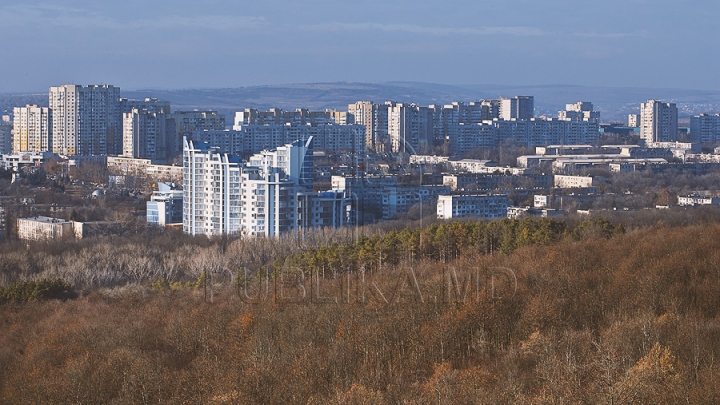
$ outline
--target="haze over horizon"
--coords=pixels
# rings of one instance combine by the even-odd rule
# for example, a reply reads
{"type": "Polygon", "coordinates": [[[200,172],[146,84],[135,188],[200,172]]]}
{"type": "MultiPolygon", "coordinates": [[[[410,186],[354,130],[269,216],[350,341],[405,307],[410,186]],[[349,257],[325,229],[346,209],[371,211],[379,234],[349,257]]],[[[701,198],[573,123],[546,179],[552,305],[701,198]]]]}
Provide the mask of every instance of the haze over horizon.
{"type": "Polygon", "coordinates": [[[720,90],[720,52],[715,51],[720,33],[720,8],[714,0],[683,2],[667,0],[613,0],[593,2],[514,0],[509,1],[463,0],[446,5],[421,1],[367,1],[362,4],[325,1],[301,2],[284,1],[239,3],[216,0],[203,1],[145,2],[130,0],[120,3],[80,0],[52,2],[36,1],[14,2],[0,6],[0,34],[7,38],[0,47],[4,63],[0,65],[0,93],[39,92],[63,83],[108,83],[128,90],[225,88],[296,83],[366,82],[373,83],[404,81],[458,85],[484,83],[503,85],[544,85],[557,84],[587,86],[668,88],[720,90]]]}

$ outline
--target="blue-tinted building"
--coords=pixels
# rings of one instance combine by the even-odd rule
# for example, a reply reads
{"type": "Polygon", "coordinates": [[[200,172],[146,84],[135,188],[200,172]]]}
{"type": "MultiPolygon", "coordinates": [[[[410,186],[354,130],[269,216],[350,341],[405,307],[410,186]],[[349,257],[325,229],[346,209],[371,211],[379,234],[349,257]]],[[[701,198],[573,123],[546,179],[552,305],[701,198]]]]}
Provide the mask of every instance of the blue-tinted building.
{"type": "Polygon", "coordinates": [[[174,225],[182,225],[183,219],[183,191],[178,189],[171,183],[166,183],[160,182],[158,185],[158,191],[155,191],[151,197],[151,200],[146,203],[147,211],[147,223],[160,226],[174,225]]]}

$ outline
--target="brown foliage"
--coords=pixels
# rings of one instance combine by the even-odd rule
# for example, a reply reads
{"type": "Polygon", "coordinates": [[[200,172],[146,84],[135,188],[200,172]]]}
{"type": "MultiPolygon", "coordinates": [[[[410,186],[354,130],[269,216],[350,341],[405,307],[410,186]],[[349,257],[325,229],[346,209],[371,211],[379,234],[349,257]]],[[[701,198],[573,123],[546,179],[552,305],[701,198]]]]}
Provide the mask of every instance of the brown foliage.
{"type": "MultiPolygon", "coordinates": [[[[223,270],[238,265],[250,255],[271,255],[275,248],[271,241],[251,254],[245,242],[230,241],[224,256],[220,245],[183,245],[171,265],[166,253],[151,243],[139,249],[116,244],[119,253],[106,263],[110,245],[94,250],[77,249],[65,252],[96,271],[94,278],[144,281],[161,274],[173,281],[207,272],[214,274],[214,301],[206,300],[203,289],[186,288],[153,290],[137,286],[88,293],[75,300],[16,303],[0,305],[0,403],[35,403],[201,403],[234,404],[245,403],[418,404],[461,403],[717,403],[720,397],[716,359],[720,348],[720,224],[673,227],[659,226],[622,235],[577,240],[570,237],[549,245],[520,245],[508,254],[485,255],[473,244],[462,246],[450,268],[439,259],[425,259],[361,273],[344,273],[332,268],[252,279],[254,283],[268,282],[266,295],[240,296],[223,270]],[[496,269],[512,269],[518,284],[502,274],[496,269]]],[[[39,272],[21,257],[7,254],[18,277],[39,272]]],[[[66,257],[29,253],[62,274],[66,257]]]]}

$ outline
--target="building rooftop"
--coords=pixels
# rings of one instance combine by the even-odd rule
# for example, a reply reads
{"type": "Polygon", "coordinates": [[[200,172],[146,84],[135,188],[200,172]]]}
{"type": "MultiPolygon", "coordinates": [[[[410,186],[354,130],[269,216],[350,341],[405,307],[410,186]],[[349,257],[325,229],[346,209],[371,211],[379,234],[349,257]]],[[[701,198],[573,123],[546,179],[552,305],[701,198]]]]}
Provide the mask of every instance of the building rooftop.
{"type": "Polygon", "coordinates": [[[56,218],[41,216],[34,216],[36,217],[20,218],[20,219],[38,222],[47,223],[56,223],[60,224],[65,223],[70,223],[74,222],[72,221],[56,218]]]}

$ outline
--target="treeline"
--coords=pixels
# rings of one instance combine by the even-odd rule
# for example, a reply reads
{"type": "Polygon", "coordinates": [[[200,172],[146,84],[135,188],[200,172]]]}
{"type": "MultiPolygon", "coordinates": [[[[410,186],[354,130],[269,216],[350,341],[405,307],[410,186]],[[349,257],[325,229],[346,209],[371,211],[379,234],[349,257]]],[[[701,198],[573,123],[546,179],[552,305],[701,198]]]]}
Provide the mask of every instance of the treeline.
{"type": "Polygon", "coordinates": [[[432,224],[421,229],[417,227],[385,230],[375,227],[327,230],[306,235],[287,235],[278,239],[271,238],[248,241],[228,237],[196,238],[153,228],[143,232],[128,232],[126,237],[112,237],[75,241],[71,240],[29,243],[13,242],[0,245],[0,285],[44,279],[60,279],[81,291],[129,285],[146,285],[163,279],[167,284],[195,281],[202,274],[214,273],[216,280],[228,283],[239,273],[255,273],[258,269],[319,268],[329,273],[355,271],[362,269],[372,271],[406,262],[429,261],[451,262],[459,258],[477,255],[508,254],[520,247],[533,244],[548,245],[565,238],[579,240],[591,237],[607,237],[624,232],[623,225],[598,217],[575,223],[547,219],[499,220],[490,222],[474,221],[461,221],[432,224]]]}
{"type": "MultiPolygon", "coordinates": [[[[720,347],[720,224],[707,224],[672,228],[661,225],[618,235],[613,226],[598,234],[594,220],[583,227],[571,225],[548,245],[535,241],[501,254],[461,254],[449,264],[438,260],[407,261],[367,275],[365,300],[361,299],[360,279],[351,274],[289,283],[279,299],[253,303],[233,288],[216,285],[214,302],[206,301],[202,288],[183,288],[159,292],[138,286],[94,292],[71,301],[28,302],[3,307],[0,315],[0,402],[17,404],[172,403],[223,404],[265,403],[340,404],[473,404],[477,403],[516,404],[604,403],[611,404],[711,404],[720,403],[720,371],[716,361],[720,347]],[[516,277],[492,278],[492,269],[506,269],[516,277]],[[317,299],[321,297],[343,297],[351,290],[351,300],[317,299]]],[[[222,253],[222,240],[213,247],[222,253]]]]}
{"type": "Polygon", "coordinates": [[[476,255],[509,254],[519,247],[531,245],[541,245],[546,246],[565,238],[580,240],[588,238],[607,238],[626,232],[621,223],[614,224],[604,217],[593,217],[574,225],[569,223],[546,218],[539,219],[527,218],[520,220],[503,219],[490,222],[474,221],[458,221],[432,224],[423,228],[406,228],[368,237],[359,237],[357,241],[349,243],[334,243],[329,246],[307,249],[291,255],[279,255],[274,262],[274,269],[296,268],[305,270],[318,269],[333,271],[377,270],[384,266],[395,266],[404,261],[411,262],[422,260],[437,261],[447,263],[462,257],[471,257],[476,255]]]}

